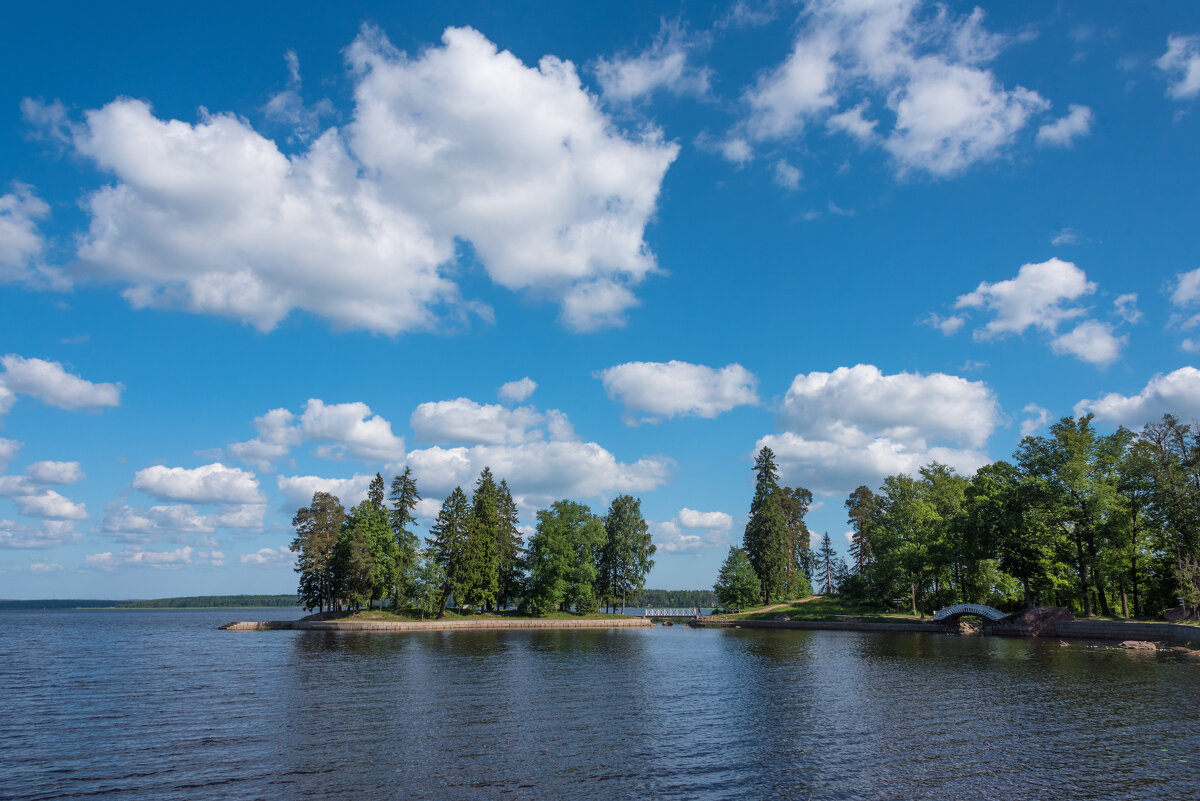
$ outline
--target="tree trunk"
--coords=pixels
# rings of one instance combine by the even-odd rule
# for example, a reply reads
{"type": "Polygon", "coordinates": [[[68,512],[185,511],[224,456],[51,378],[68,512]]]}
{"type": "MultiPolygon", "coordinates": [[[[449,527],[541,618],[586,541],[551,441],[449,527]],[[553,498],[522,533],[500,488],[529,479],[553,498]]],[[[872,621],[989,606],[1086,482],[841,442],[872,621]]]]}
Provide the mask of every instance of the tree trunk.
{"type": "Polygon", "coordinates": [[[1027,575],[1022,577],[1022,581],[1024,592],[1026,608],[1028,609],[1034,606],[1032,593],[1029,578],[1027,575]]]}
{"type": "Polygon", "coordinates": [[[910,586],[911,601],[912,609],[912,613],[914,616],[917,615],[916,593],[916,586],[913,582],[910,586]]]}
{"type": "Polygon", "coordinates": [[[1085,560],[1082,538],[1078,535],[1073,535],[1074,542],[1076,546],[1077,554],[1077,571],[1079,575],[1081,595],[1083,600],[1084,612],[1084,617],[1090,617],[1093,615],[1088,583],[1087,578],[1087,568],[1085,560]]]}
{"type": "Polygon", "coordinates": [[[1125,589],[1122,586],[1121,593],[1121,600],[1122,618],[1129,618],[1128,609],[1128,603],[1125,589]]]}

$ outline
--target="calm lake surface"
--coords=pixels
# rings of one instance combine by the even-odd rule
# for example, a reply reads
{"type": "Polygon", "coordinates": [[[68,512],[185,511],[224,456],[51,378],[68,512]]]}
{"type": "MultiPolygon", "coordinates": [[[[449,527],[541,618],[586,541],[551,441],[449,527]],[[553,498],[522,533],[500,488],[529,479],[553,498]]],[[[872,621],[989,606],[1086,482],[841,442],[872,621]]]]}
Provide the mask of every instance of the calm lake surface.
{"type": "Polygon", "coordinates": [[[1167,654],[1149,657],[1040,640],[835,632],[655,629],[422,633],[223,632],[215,627],[232,620],[295,618],[292,610],[0,612],[0,798],[200,799],[613,798],[967,799],[1200,798],[1200,664],[1167,654]]]}

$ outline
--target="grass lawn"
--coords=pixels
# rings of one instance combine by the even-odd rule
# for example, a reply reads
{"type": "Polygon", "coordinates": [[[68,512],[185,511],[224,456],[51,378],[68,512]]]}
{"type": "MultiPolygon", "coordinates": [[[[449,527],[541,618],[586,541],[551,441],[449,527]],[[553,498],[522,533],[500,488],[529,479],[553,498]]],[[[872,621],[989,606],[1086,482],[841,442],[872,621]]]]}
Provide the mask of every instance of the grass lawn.
{"type": "Polygon", "coordinates": [[[766,607],[736,614],[720,615],[721,618],[735,620],[770,620],[781,614],[787,614],[791,620],[812,621],[859,620],[869,622],[919,622],[921,618],[869,605],[851,603],[835,597],[817,597],[810,600],[794,601],[785,606],[766,607]]]}

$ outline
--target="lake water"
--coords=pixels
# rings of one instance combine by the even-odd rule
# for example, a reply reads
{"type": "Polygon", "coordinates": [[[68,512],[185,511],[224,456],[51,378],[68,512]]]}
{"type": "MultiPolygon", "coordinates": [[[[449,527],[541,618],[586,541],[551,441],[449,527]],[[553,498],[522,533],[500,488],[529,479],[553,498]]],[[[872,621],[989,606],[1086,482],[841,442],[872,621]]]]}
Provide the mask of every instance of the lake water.
{"type": "Polygon", "coordinates": [[[216,626],[235,619],[296,618],[291,610],[0,612],[0,798],[221,799],[581,798],[796,799],[1200,798],[1200,663],[1171,655],[1143,656],[1042,640],[807,631],[695,630],[682,626],[627,630],[517,631],[390,634],[218,631],[216,626]]]}

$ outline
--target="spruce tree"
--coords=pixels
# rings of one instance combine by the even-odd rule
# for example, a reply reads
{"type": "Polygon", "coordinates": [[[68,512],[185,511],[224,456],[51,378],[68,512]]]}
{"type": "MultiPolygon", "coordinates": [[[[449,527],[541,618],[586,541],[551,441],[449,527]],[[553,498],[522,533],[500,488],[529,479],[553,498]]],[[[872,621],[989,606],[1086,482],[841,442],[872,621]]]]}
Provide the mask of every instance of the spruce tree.
{"type": "Polygon", "coordinates": [[[854,561],[854,571],[860,575],[864,574],[873,558],[868,537],[868,529],[877,509],[877,498],[870,488],[861,484],[850,495],[845,503],[848,514],[848,521],[853,531],[850,547],[850,553],[854,561]]]}
{"type": "Polygon", "coordinates": [[[395,578],[394,605],[398,612],[415,594],[416,572],[418,568],[419,550],[418,538],[411,528],[416,520],[413,514],[416,505],[421,499],[410,465],[406,467],[402,474],[394,476],[391,485],[390,499],[392,503],[390,518],[392,533],[397,546],[395,578]]]}
{"type": "Polygon", "coordinates": [[[490,468],[485,466],[477,482],[473,493],[462,575],[463,601],[490,610],[498,598],[503,527],[500,513],[499,492],[490,468]]]}
{"type": "Polygon", "coordinates": [[[735,612],[754,605],[761,590],[760,582],[744,550],[732,547],[720,569],[714,590],[722,609],[735,612]]]}
{"type": "Polygon", "coordinates": [[[384,498],[385,494],[384,481],[381,474],[377,472],[375,476],[371,481],[368,488],[367,497],[367,501],[373,509],[381,512],[384,511],[384,498]]]}
{"type": "Polygon", "coordinates": [[[444,576],[438,607],[438,617],[444,616],[447,602],[452,592],[460,605],[464,596],[463,568],[470,511],[466,496],[460,487],[456,487],[443,503],[437,519],[430,531],[432,537],[428,540],[433,557],[444,576]]]}
{"type": "Polygon", "coordinates": [[[744,536],[744,548],[760,582],[762,604],[769,604],[773,598],[781,598],[785,593],[789,552],[789,535],[786,518],[781,505],[778,471],[774,461],[774,452],[765,445],[756,456],[754,470],[757,474],[756,487],[744,536]]]}
{"type": "Polygon", "coordinates": [[[823,595],[833,595],[835,588],[835,575],[838,561],[838,557],[833,549],[830,537],[827,532],[823,536],[817,556],[818,572],[818,585],[823,595]]]}
{"type": "Polygon", "coordinates": [[[498,602],[503,606],[519,600],[524,584],[526,564],[526,556],[519,526],[518,511],[506,481],[501,479],[497,493],[498,508],[501,527],[498,602]]]}

